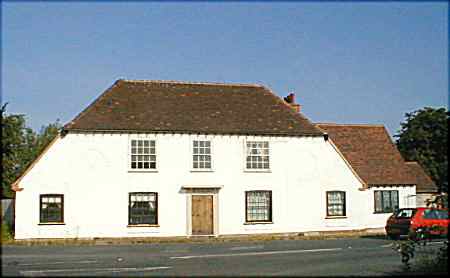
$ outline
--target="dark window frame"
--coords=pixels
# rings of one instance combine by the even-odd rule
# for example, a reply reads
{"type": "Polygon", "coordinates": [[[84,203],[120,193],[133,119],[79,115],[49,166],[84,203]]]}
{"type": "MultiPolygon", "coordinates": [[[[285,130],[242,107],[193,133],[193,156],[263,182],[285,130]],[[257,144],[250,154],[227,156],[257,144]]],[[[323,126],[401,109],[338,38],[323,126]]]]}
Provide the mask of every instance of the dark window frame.
{"type": "Polygon", "coordinates": [[[375,190],[374,193],[374,213],[392,213],[397,209],[399,208],[399,190],[375,190]],[[384,198],[384,194],[385,192],[389,192],[389,197],[390,207],[389,209],[385,209],[383,205],[385,202],[384,198]],[[392,204],[392,192],[396,192],[396,204],[392,204]],[[380,194],[380,200],[381,208],[377,207],[377,201],[376,194],[380,194]]]}
{"type": "MultiPolygon", "coordinates": [[[[39,206],[39,223],[42,224],[59,224],[64,223],[64,194],[40,194],[39,201],[40,199],[39,206]],[[45,219],[43,212],[43,207],[44,201],[43,203],[43,198],[52,198],[54,197],[60,197],[61,199],[61,206],[60,210],[59,215],[60,216],[58,220],[49,220],[48,217],[48,212],[45,214],[47,214],[45,219]]],[[[49,204],[51,203],[47,203],[47,205],[49,204]]]]}
{"type": "Polygon", "coordinates": [[[327,217],[346,217],[346,201],[347,201],[346,197],[346,193],[345,191],[335,190],[333,191],[326,191],[326,213],[327,217]],[[330,214],[329,207],[330,203],[329,202],[329,197],[328,199],[329,194],[333,194],[334,193],[343,194],[343,202],[342,206],[343,214],[330,214]]]}
{"type": "Polygon", "coordinates": [[[158,212],[158,193],[156,192],[129,192],[128,201],[128,224],[129,226],[144,225],[159,225],[158,212]],[[136,194],[149,194],[149,196],[155,196],[155,202],[154,200],[155,206],[155,223],[132,223],[131,219],[132,213],[131,215],[132,210],[131,203],[131,197],[136,194]]]}
{"type": "Polygon", "coordinates": [[[273,207],[272,202],[273,204],[272,197],[272,191],[270,190],[252,190],[248,191],[245,191],[245,219],[246,223],[272,223],[272,209],[273,207]],[[268,193],[269,195],[269,207],[267,208],[268,210],[268,219],[264,220],[249,220],[248,217],[248,213],[249,205],[247,199],[248,201],[248,195],[252,193],[268,193]]]}

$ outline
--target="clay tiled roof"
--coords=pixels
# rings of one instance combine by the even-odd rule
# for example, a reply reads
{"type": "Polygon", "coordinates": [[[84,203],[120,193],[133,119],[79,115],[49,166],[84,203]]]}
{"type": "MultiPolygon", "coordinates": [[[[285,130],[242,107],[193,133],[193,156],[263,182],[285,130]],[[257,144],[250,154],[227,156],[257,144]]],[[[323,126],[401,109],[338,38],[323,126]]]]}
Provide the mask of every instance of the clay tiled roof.
{"type": "Polygon", "coordinates": [[[328,133],[330,138],[361,179],[369,186],[381,185],[413,185],[416,181],[415,177],[411,174],[404,161],[383,125],[356,125],[334,124],[316,124],[319,128],[328,133]]]}
{"type": "Polygon", "coordinates": [[[169,81],[158,81],[118,80],[97,99],[73,120],[64,126],[64,130],[99,131],[123,131],[223,134],[277,135],[292,136],[323,136],[323,133],[301,114],[297,113],[286,103],[268,89],[259,85],[230,84],[212,83],[193,83],[169,81]]]}
{"type": "Polygon", "coordinates": [[[406,164],[412,175],[415,176],[416,180],[416,192],[419,193],[433,193],[438,192],[438,189],[436,185],[432,180],[425,172],[424,170],[419,163],[414,161],[409,161],[411,162],[406,162],[406,164]]]}

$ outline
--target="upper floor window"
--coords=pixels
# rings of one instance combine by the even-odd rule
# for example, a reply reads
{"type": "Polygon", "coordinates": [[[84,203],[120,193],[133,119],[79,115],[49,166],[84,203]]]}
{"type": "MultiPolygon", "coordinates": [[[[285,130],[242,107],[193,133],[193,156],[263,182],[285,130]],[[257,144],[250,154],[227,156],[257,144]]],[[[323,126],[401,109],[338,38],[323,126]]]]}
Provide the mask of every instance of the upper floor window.
{"type": "Polygon", "coordinates": [[[381,191],[374,191],[375,207],[375,212],[380,213],[388,213],[392,212],[396,209],[399,208],[399,201],[398,190],[383,190],[381,191]]]}
{"type": "Polygon", "coordinates": [[[265,141],[246,141],[246,169],[257,169],[266,170],[270,169],[269,158],[269,142],[265,141]]]}
{"type": "Polygon", "coordinates": [[[151,192],[136,192],[132,193],[129,193],[129,225],[150,224],[158,225],[157,212],[158,205],[157,198],[157,193],[151,192]]]}
{"type": "Polygon", "coordinates": [[[209,141],[199,141],[195,140],[194,142],[193,140],[193,169],[211,169],[211,142],[209,141]]]}
{"type": "Polygon", "coordinates": [[[327,216],[346,216],[346,205],[345,192],[343,191],[328,191],[326,192],[327,198],[327,216]]]}
{"type": "Polygon", "coordinates": [[[246,222],[272,222],[272,191],[246,191],[246,222]]]}
{"type": "Polygon", "coordinates": [[[154,140],[142,139],[132,139],[131,142],[131,147],[130,156],[131,154],[130,165],[131,169],[156,169],[156,148],[154,140]]]}
{"type": "Polygon", "coordinates": [[[40,223],[63,223],[64,221],[63,213],[64,209],[64,196],[61,194],[45,194],[40,196],[40,223]]]}

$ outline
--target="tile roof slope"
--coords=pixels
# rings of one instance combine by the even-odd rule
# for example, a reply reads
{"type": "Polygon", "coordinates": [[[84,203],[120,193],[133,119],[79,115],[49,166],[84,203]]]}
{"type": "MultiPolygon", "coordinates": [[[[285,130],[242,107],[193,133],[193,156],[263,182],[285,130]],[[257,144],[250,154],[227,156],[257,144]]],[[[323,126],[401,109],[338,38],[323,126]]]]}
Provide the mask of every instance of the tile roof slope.
{"type": "Polygon", "coordinates": [[[210,83],[194,83],[170,81],[160,81],[118,80],[73,120],[64,126],[64,130],[101,131],[171,132],[179,133],[236,134],[302,136],[300,135],[323,136],[323,133],[301,114],[295,112],[280,98],[263,86],[257,85],[210,83]]]}
{"type": "Polygon", "coordinates": [[[407,161],[406,164],[409,170],[414,177],[415,175],[416,181],[416,192],[419,193],[433,193],[438,192],[438,189],[436,185],[430,177],[426,174],[424,170],[418,162],[414,161],[407,161]]]}
{"type": "Polygon", "coordinates": [[[330,138],[338,148],[339,150],[357,173],[369,186],[380,185],[410,185],[415,184],[415,179],[408,169],[401,155],[392,141],[384,126],[380,125],[357,125],[335,124],[321,124],[315,124],[321,129],[328,133],[330,138]]]}

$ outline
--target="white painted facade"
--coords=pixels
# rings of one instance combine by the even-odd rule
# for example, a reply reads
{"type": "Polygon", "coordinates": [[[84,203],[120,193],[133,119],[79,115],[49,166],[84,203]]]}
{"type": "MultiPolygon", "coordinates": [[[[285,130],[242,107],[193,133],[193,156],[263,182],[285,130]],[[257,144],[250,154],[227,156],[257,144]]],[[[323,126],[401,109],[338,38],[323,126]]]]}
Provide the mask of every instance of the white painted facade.
{"type": "Polygon", "coordinates": [[[416,201],[417,207],[427,207],[428,200],[429,201],[430,201],[434,199],[434,197],[438,194],[428,193],[417,193],[416,197],[416,201]]]}
{"type": "MultiPolygon", "coordinates": [[[[16,193],[15,239],[46,238],[140,237],[189,236],[191,232],[191,195],[200,187],[206,187],[202,194],[212,194],[214,198],[214,235],[346,230],[384,227],[386,220],[390,213],[374,214],[374,189],[361,190],[362,184],[331,144],[322,137],[276,137],[211,135],[162,134],[76,133],[70,133],[58,139],[22,179],[19,185],[23,190],[16,193]],[[158,227],[128,227],[128,192],[158,192],[158,227]],[[245,192],[249,190],[272,190],[272,224],[245,224],[245,192]],[[157,171],[129,171],[129,144],[131,139],[141,137],[156,139],[157,171]],[[39,225],[40,194],[64,194],[64,225],[39,225]],[[247,141],[268,141],[270,148],[270,172],[252,172],[245,169],[245,143],[247,141]],[[212,171],[201,172],[192,170],[192,140],[211,140],[212,148],[212,171]],[[330,190],[346,191],[346,218],[326,218],[326,193],[330,190]]],[[[400,207],[411,206],[408,196],[415,195],[415,187],[395,187],[399,192],[400,207]]]]}

